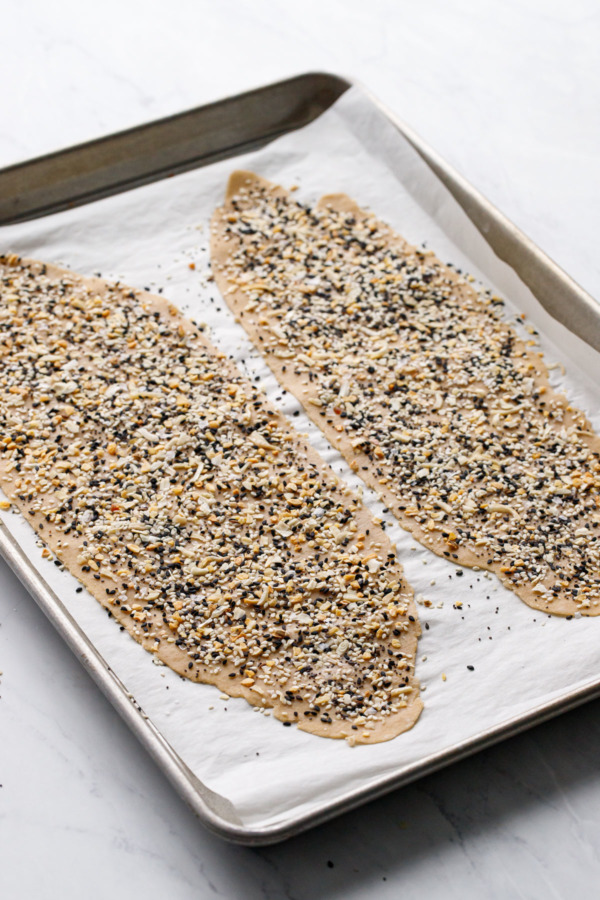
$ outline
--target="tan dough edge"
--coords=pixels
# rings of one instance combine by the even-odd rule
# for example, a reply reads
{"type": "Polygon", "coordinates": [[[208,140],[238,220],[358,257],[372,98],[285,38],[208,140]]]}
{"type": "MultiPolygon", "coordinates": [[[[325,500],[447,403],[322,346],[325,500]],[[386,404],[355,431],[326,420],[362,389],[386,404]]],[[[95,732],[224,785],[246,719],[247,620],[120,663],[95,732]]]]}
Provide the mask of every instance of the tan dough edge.
{"type": "MultiPolygon", "coordinates": [[[[367,466],[367,470],[360,470],[360,477],[384,502],[404,529],[408,531],[426,548],[457,565],[471,568],[475,566],[494,573],[502,583],[531,608],[549,614],[559,616],[571,616],[578,612],[585,616],[600,616],[600,607],[582,609],[561,592],[551,604],[545,603],[527,586],[518,589],[500,570],[500,564],[490,564],[467,548],[460,547],[451,560],[446,556],[447,546],[441,538],[433,538],[399,508],[399,502],[394,495],[380,485],[367,455],[351,447],[345,435],[339,433],[319,416],[316,406],[307,401],[317,396],[314,384],[307,379],[292,378],[282,369],[285,363],[264,352],[264,345],[260,338],[262,330],[254,321],[241,315],[247,301],[245,294],[238,290],[230,291],[229,284],[219,268],[227,263],[232,243],[222,239],[221,229],[225,224],[224,217],[227,212],[227,203],[216,209],[211,222],[211,258],[213,262],[213,275],[224,299],[280,383],[296,397],[306,414],[349,463],[355,459],[360,466],[367,466]]],[[[575,422],[591,430],[591,425],[579,410],[574,414],[567,398],[553,389],[548,382],[548,370],[538,354],[532,352],[517,336],[514,345],[518,352],[524,351],[528,361],[534,365],[536,382],[546,387],[547,401],[558,401],[565,411],[565,422],[575,422]]],[[[275,196],[289,197],[288,191],[251,172],[238,170],[230,176],[226,192],[226,201],[239,192],[240,187],[259,187],[270,191],[275,196]]],[[[335,211],[350,212],[364,218],[372,217],[359,207],[353,199],[344,194],[329,194],[322,197],[316,205],[320,208],[331,208],[335,211]]],[[[416,250],[384,223],[379,223],[388,236],[388,244],[403,252],[410,253],[416,250]]],[[[472,295],[475,291],[451,269],[440,263],[443,273],[455,283],[458,289],[472,295]]],[[[600,452],[600,436],[594,434],[583,438],[591,449],[600,452]]]]}
{"type": "MultiPolygon", "coordinates": [[[[181,676],[193,681],[212,685],[232,697],[245,699],[251,706],[261,706],[271,709],[275,718],[282,722],[297,721],[283,703],[267,699],[227,675],[234,667],[224,666],[217,675],[196,662],[192,671],[188,669],[189,656],[173,644],[167,644],[165,639],[173,634],[165,625],[159,611],[148,617],[153,623],[153,630],[147,635],[133,634],[135,624],[126,613],[108,603],[104,590],[111,582],[103,578],[98,582],[91,574],[82,572],[76,560],[84,538],[69,537],[70,547],[66,550],[56,545],[63,533],[44,521],[44,532],[37,530],[37,518],[29,514],[26,503],[20,501],[14,489],[13,478],[6,470],[7,461],[0,455],[0,485],[13,506],[17,508],[54,555],[130,635],[134,640],[181,676]],[[158,650],[152,651],[155,636],[162,638],[158,650]]],[[[412,673],[408,683],[414,688],[406,707],[376,727],[370,726],[370,737],[363,737],[362,730],[352,732],[349,724],[335,721],[329,728],[311,718],[303,717],[296,722],[300,730],[322,737],[341,739],[349,738],[355,744],[371,744],[390,740],[413,727],[423,708],[417,679],[412,673]]],[[[118,283],[118,289],[125,293],[132,291],[147,308],[160,313],[171,323],[178,322],[205,348],[221,359],[224,371],[239,378],[239,370],[224,354],[212,345],[194,323],[177,311],[174,316],[170,310],[177,309],[167,299],[118,283]]],[[[262,406],[274,414],[270,418],[277,422],[281,430],[293,435],[295,444],[301,454],[317,467],[330,487],[331,494],[344,503],[349,499],[341,493],[335,474],[314,449],[291,427],[286,418],[265,399],[262,406]]],[[[44,267],[48,277],[67,278],[101,294],[117,286],[95,276],[82,276],[62,267],[28,258],[18,258],[19,264],[29,267],[44,267]]],[[[402,649],[416,659],[418,639],[421,633],[413,591],[406,580],[400,563],[396,562],[397,570],[404,583],[408,612],[415,620],[405,635],[406,645],[402,649]]],[[[371,532],[369,542],[382,543],[382,553],[393,549],[385,531],[375,524],[368,510],[361,504],[355,511],[357,521],[366,523],[371,532]]],[[[300,715],[307,705],[297,703],[296,708],[300,715]]],[[[5,256],[0,255],[0,265],[7,265],[5,256]]],[[[266,688],[263,682],[257,677],[256,686],[266,688]]],[[[130,600],[134,599],[134,591],[130,589],[130,600]]]]}

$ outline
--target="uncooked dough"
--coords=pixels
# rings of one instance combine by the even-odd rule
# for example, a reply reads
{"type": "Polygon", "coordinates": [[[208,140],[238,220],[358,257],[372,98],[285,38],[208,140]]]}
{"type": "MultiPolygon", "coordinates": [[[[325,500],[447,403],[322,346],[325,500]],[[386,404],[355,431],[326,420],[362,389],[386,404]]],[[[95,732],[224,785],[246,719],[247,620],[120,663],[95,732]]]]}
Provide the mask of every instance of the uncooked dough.
{"type": "Polygon", "coordinates": [[[223,206],[214,213],[211,242],[213,272],[223,296],[280,381],[302,403],[309,416],[367,484],[377,492],[402,525],[431,550],[457,564],[490,570],[530,606],[556,615],[600,614],[600,442],[583,413],[551,388],[541,355],[501,317],[502,300],[489,294],[478,294],[467,279],[426,250],[416,249],[345,195],[324,196],[314,209],[296,201],[289,192],[250,172],[232,174],[223,206]]]}
{"type": "Polygon", "coordinates": [[[258,707],[271,707],[277,719],[314,734],[366,744],[389,739],[413,726],[423,708],[414,672],[419,626],[412,593],[384,531],[310,446],[220,352],[209,343],[198,328],[162,298],[12,255],[0,258],[0,486],[45,542],[44,555],[65,565],[147,651],[185,677],[211,684],[258,707]]]}

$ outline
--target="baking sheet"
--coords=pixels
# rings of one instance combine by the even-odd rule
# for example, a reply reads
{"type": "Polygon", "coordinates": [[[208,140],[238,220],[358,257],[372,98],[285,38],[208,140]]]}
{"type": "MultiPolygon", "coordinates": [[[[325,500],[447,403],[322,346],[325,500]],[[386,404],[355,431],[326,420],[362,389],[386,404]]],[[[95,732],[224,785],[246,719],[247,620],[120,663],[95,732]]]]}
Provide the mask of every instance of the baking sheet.
{"type": "MultiPolygon", "coordinates": [[[[232,802],[244,826],[256,828],[277,825],[315,810],[353,788],[366,787],[411,765],[596,679],[600,661],[600,618],[556,619],[530,609],[491,575],[462,570],[424,549],[382,513],[382,507],[365,491],[370,508],[390,522],[388,529],[412,586],[432,607],[418,606],[424,632],[419,645],[417,674],[424,688],[425,709],[415,728],[389,743],[351,748],[343,742],[320,739],[289,728],[249,707],[244,700],[222,700],[217,688],[189,683],[162,666],[118,628],[88,593],[76,594],[77,580],[41,558],[40,544],[29,526],[16,513],[3,514],[3,519],[32,561],[173,749],[203,783],[232,802]]],[[[510,299],[507,315],[524,312],[539,332],[547,360],[565,363],[566,375],[554,368],[551,378],[586,412],[597,430],[600,426],[600,389],[594,384],[600,356],[548,316],[511,269],[498,260],[455,201],[392,124],[356,89],[352,89],[314,123],[252,153],[60,214],[2,229],[1,249],[65,265],[83,274],[98,274],[163,293],[196,320],[209,324],[212,340],[261,381],[270,399],[290,415],[298,404],[280,389],[233,319],[213,285],[207,281],[208,223],[214,207],[222,201],[227,177],[234,168],[246,167],[285,185],[299,184],[298,198],[313,203],[322,193],[346,192],[386,220],[414,244],[427,243],[444,261],[452,261],[510,299]]],[[[359,488],[361,483],[305,416],[292,420],[350,485],[359,488]]]]}

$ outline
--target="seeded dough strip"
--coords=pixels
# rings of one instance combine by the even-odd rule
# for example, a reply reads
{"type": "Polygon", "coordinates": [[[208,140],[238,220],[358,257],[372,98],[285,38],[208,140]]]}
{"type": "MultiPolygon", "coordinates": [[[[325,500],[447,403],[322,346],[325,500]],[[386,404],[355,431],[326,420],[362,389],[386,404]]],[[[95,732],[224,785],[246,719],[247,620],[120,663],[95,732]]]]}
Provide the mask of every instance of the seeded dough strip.
{"type": "Polygon", "coordinates": [[[254,174],[241,171],[230,176],[225,205],[214,212],[210,249],[215,279],[225,299],[281,383],[299,399],[308,415],[410,532],[428,548],[458,564],[490,570],[531,607],[559,615],[600,613],[600,442],[583,414],[550,387],[544,361],[499,315],[500,298],[477,294],[470,283],[428,251],[417,250],[345,195],[324,196],[314,210],[295,202],[289,193],[254,174]]]}
{"type": "Polygon", "coordinates": [[[142,646],[185,678],[213,684],[256,707],[271,707],[276,718],[315,734],[361,744],[387,740],[414,726],[422,708],[414,667],[419,627],[412,593],[385,533],[355,497],[343,490],[334,473],[239,371],[207,341],[196,326],[162,298],[12,255],[0,258],[0,356],[2,363],[0,406],[0,485],[51,551],[142,646]]]}

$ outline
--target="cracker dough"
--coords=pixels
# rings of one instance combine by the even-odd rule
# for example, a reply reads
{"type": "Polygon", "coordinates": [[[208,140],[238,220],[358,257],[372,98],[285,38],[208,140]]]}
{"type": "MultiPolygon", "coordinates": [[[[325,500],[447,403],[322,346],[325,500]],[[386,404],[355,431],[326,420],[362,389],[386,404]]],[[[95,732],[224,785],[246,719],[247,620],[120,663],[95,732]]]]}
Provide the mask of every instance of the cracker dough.
{"type": "Polygon", "coordinates": [[[277,718],[314,734],[363,744],[387,740],[414,726],[422,708],[414,667],[419,627],[413,595],[384,531],[313,450],[202,333],[163,298],[12,255],[0,258],[0,356],[2,360],[0,407],[0,486],[45,542],[43,554],[62,563],[145,649],[184,677],[213,685],[258,707],[270,707],[277,718]]]}
{"type": "Polygon", "coordinates": [[[213,216],[211,243],[213,273],[224,298],[282,384],[298,398],[309,416],[408,530],[429,549],[460,565],[491,570],[529,606],[557,615],[598,615],[600,606],[600,442],[583,414],[551,388],[541,355],[499,316],[500,298],[477,293],[467,280],[428,251],[417,250],[345,195],[324,196],[313,210],[295,201],[290,193],[253,173],[241,171],[231,175],[224,204],[213,216]]]}

